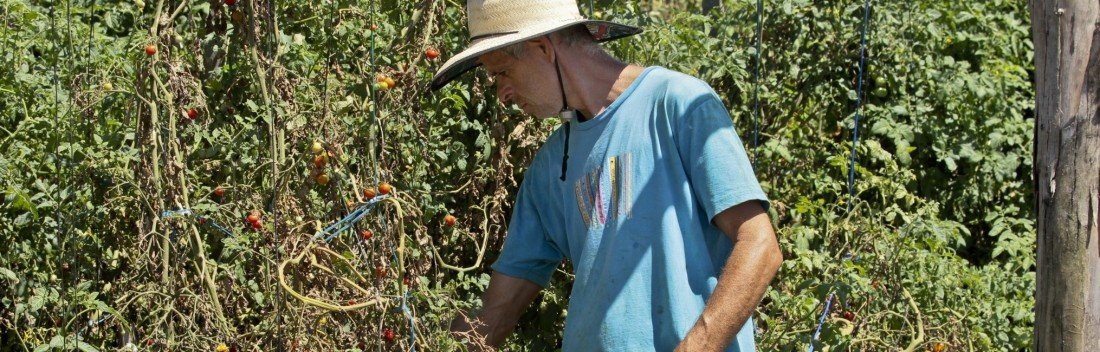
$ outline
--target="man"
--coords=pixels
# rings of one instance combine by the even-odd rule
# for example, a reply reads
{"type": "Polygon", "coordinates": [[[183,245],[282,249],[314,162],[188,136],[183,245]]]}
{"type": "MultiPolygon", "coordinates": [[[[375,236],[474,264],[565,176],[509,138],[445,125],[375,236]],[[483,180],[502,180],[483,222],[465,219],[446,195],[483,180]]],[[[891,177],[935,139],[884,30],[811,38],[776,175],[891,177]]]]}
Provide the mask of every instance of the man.
{"type": "Polygon", "coordinates": [[[700,80],[659,67],[645,68],[620,62],[602,50],[598,43],[641,32],[638,28],[581,18],[575,0],[470,0],[467,6],[472,45],[445,63],[431,83],[436,90],[464,72],[482,64],[494,82],[499,99],[539,118],[561,115],[565,123],[543,144],[522,180],[505,243],[482,301],[483,307],[474,322],[458,317],[451,330],[482,337],[488,346],[500,346],[564,257],[571,260],[576,273],[565,327],[563,347],[564,351],[750,351],[755,349],[751,316],[783,259],[766,212],[767,200],[755,177],[727,110],[712,89],[700,80]]]}

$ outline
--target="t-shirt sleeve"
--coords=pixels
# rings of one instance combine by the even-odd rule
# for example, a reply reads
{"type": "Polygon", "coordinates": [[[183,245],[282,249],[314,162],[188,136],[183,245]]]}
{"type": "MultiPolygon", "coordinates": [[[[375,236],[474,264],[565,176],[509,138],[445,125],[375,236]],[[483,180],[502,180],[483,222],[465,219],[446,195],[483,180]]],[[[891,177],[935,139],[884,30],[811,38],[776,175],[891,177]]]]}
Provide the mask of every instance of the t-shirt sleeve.
{"type": "Polygon", "coordinates": [[[550,240],[537,207],[538,192],[530,179],[526,179],[521,186],[517,198],[503,247],[500,255],[492,266],[493,270],[508,276],[525,279],[533,282],[544,288],[548,285],[551,277],[556,267],[563,260],[563,255],[556,245],[550,240]]]}
{"type": "Polygon", "coordinates": [[[687,113],[674,123],[679,153],[697,200],[702,205],[710,221],[720,212],[749,200],[759,200],[765,209],[769,208],[769,203],[756,177],[743,145],[734,128],[731,117],[722,102],[715,95],[711,94],[703,97],[688,108],[687,113]]]}

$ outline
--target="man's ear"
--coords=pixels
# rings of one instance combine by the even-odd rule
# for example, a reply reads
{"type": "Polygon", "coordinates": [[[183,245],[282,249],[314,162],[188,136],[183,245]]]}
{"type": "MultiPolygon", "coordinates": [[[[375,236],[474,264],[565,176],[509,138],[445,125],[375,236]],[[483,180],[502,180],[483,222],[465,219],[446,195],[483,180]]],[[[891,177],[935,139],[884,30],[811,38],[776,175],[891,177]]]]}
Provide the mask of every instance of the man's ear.
{"type": "Polygon", "coordinates": [[[548,62],[553,62],[556,56],[556,52],[553,49],[549,36],[542,36],[528,40],[529,46],[528,50],[535,50],[531,53],[537,54],[539,58],[545,59],[548,62]]]}

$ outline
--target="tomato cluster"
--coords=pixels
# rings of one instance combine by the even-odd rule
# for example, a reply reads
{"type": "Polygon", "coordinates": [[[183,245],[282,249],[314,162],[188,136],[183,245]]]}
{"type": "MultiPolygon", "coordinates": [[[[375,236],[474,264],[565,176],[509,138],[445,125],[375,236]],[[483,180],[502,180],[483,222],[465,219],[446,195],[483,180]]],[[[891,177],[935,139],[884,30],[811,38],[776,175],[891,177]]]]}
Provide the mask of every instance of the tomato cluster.
{"type": "Polygon", "coordinates": [[[325,148],[323,144],[319,141],[316,141],[312,143],[310,150],[314,153],[312,160],[314,166],[312,174],[315,181],[321,185],[327,185],[330,181],[329,175],[325,172],[325,168],[329,160],[330,154],[325,148]]]}
{"type": "Polygon", "coordinates": [[[387,90],[396,87],[396,82],[392,78],[380,73],[376,77],[376,82],[374,86],[376,90],[387,90]]]}
{"type": "Polygon", "coordinates": [[[256,210],[252,210],[246,217],[247,222],[253,230],[259,231],[263,227],[261,219],[261,213],[256,210]]]}

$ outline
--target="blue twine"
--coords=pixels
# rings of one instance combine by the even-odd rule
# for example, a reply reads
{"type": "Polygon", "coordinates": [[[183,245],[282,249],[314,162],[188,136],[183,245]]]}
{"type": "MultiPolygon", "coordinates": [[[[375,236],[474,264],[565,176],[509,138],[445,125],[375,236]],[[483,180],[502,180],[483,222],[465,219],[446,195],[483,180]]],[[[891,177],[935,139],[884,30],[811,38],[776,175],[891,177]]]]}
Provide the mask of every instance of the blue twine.
{"type": "Polygon", "coordinates": [[[351,228],[358,222],[364,218],[370,210],[381,201],[391,196],[387,195],[379,195],[358,206],[358,207],[341,219],[325,228],[316,234],[313,238],[315,240],[324,236],[324,241],[329,242],[337,236],[338,234],[351,228]]]}
{"type": "MultiPolygon", "coordinates": [[[[868,28],[870,9],[870,0],[865,0],[864,5],[864,14],[862,22],[860,53],[860,58],[858,72],[856,102],[856,109],[854,117],[853,131],[849,166],[848,171],[848,183],[849,197],[846,211],[850,214],[854,202],[855,194],[854,184],[855,180],[855,171],[857,151],[859,140],[859,127],[862,105],[862,93],[863,79],[866,66],[866,37],[868,28]]],[[[813,342],[817,340],[825,318],[830,310],[834,292],[830,292],[827,300],[825,309],[819,320],[813,336],[808,348],[808,352],[814,352],[813,342]]],[[[845,259],[851,258],[851,253],[845,255],[845,259]]]]}
{"type": "Polygon", "coordinates": [[[857,85],[856,104],[856,109],[853,128],[852,143],[848,173],[849,200],[847,203],[847,210],[850,214],[855,195],[854,185],[855,179],[855,169],[858,143],[859,141],[859,124],[862,106],[862,94],[863,78],[865,69],[866,34],[869,20],[870,4],[870,0],[865,0],[864,9],[863,26],[861,34],[860,58],[857,85]]]}
{"type": "Polygon", "coordinates": [[[754,102],[753,111],[753,123],[754,123],[752,144],[753,150],[753,162],[754,166],[757,159],[757,150],[759,138],[759,121],[760,111],[759,88],[760,84],[759,79],[759,75],[761,63],[762,39],[762,0],[758,0],[756,12],[756,38],[754,54],[755,58],[755,62],[753,75],[754,85],[753,98],[754,102]]]}
{"type": "Polygon", "coordinates": [[[107,320],[114,317],[110,313],[106,313],[104,317],[96,321],[90,321],[82,328],[78,331],[76,335],[78,339],[81,337],[85,330],[91,327],[101,324],[107,320]]]}
{"type": "MultiPolygon", "coordinates": [[[[416,339],[415,318],[408,306],[407,301],[410,293],[407,289],[402,296],[402,301],[401,308],[408,321],[410,329],[409,338],[409,351],[414,352],[416,351],[415,343],[416,339]]],[[[363,210],[363,215],[359,215],[355,222],[364,215],[366,210],[385,198],[379,199],[382,197],[389,197],[388,195],[377,196],[361,206],[355,211],[363,210]]],[[[392,242],[389,246],[391,253],[391,262],[398,262],[397,249],[392,242]]],[[[397,268],[402,271],[397,275],[402,276],[408,275],[403,268],[397,268]]],[[[383,231],[387,230],[386,222],[382,222],[383,231]]],[[[340,221],[343,221],[352,217],[352,214],[349,215],[340,221]]],[[[402,281],[399,285],[405,285],[402,281]]]]}
{"type": "MultiPolygon", "coordinates": [[[[408,307],[407,302],[408,296],[410,292],[406,288],[406,290],[402,297],[402,305],[401,307],[409,323],[410,331],[409,337],[410,341],[410,351],[414,352],[416,351],[415,344],[415,324],[414,317],[408,307]]],[[[390,246],[391,254],[391,262],[398,262],[396,247],[391,243],[390,246]]],[[[407,277],[407,272],[404,271],[404,268],[397,268],[402,271],[398,275],[407,277]]],[[[402,281],[399,285],[405,285],[402,281]]],[[[386,226],[384,222],[382,226],[386,226]]]]}
{"type": "Polygon", "coordinates": [[[175,210],[167,210],[162,212],[161,218],[180,217],[184,217],[192,215],[191,209],[186,208],[175,210]]]}
{"type": "Polygon", "coordinates": [[[205,218],[208,223],[213,227],[229,236],[232,236],[232,233],[227,229],[216,222],[208,218],[205,218]]]}
{"type": "Polygon", "coordinates": [[[410,351],[415,352],[416,350],[415,346],[416,336],[416,332],[414,324],[414,318],[411,311],[408,307],[407,302],[409,291],[406,291],[402,298],[402,309],[409,323],[410,331],[409,337],[410,343],[410,351]]]}
{"type": "Polygon", "coordinates": [[[809,345],[808,350],[810,352],[814,352],[814,347],[813,343],[818,339],[819,335],[825,319],[829,312],[830,311],[835,293],[831,292],[830,293],[826,301],[825,308],[820,317],[816,328],[809,345]]]}

